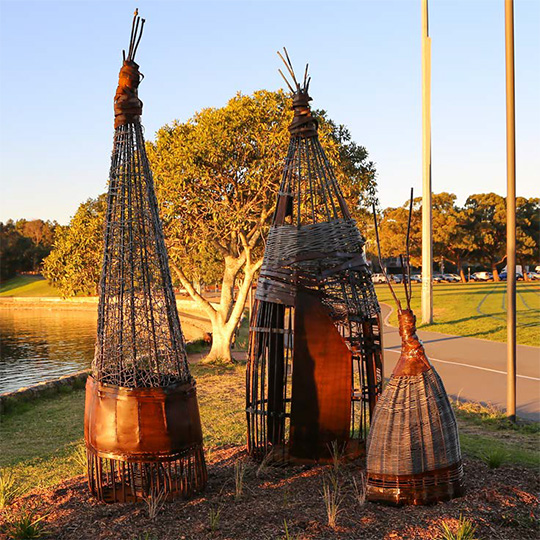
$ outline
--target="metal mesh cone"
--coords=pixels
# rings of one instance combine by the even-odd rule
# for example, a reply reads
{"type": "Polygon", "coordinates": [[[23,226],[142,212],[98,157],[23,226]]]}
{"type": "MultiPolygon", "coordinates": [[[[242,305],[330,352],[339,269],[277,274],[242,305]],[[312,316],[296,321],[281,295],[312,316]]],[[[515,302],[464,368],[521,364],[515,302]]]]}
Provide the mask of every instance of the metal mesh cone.
{"type": "Polygon", "coordinates": [[[85,411],[85,438],[88,460],[88,479],[91,492],[105,502],[124,502],[147,498],[186,496],[203,488],[206,482],[206,471],[195,383],[189,372],[185,347],[174,295],[161,223],[140,120],[142,102],[138,99],[137,90],[141,77],[133,57],[140,40],[139,21],[136,11],[128,57],[121,70],[115,100],[115,128],[105,228],[104,256],[99,298],[97,342],[91,377],[87,381],[85,411]]]}

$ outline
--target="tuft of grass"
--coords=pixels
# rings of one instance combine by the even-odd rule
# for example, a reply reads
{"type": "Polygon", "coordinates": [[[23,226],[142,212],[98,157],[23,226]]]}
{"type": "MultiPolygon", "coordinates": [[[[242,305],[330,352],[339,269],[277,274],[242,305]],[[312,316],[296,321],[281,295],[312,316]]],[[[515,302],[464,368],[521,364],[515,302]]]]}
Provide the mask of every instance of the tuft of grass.
{"type": "Polygon", "coordinates": [[[491,469],[495,469],[500,467],[508,458],[507,452],[501,448],[493,448],[488,450],[483,454],[482,459],[488,466],[491,469]]]}
{"type": "Polygon", "coordinates": [[[74,445],[74,449],[71,458],[73,461],[79,468],[82,474],[86,473],[87,469],[87,452],[86,447],[84,443],[79,443],[74,445]]]}
{"type": "Polygon", "coordinates": [[[364,471],[360,471],[358,482],[355,476],[352,478],[354,497],[360,507],[364,505],[366,501],[367,491],[367,481],[366,476],[364,471]]]}
{"type": "Polygon", "coordinates": [[[158,537],[154,534],[150,533],[147,531],[144,532],[139,534],[134,540],[158,540],[158,537]]]}
{"type": "Polygon", "coordinates": [[[20,514],[9,522],[7,524],[5,528],[7,538],[14,540],[36,539],[43,538],[48,532],[43,521],[48,516],[37,516],[35,512],[30,510],[23,510],[20,514]]]}
{"type": "Polygon", "coordinates": [[[13,502],[18,496],[22,494],[22,489],[19,485],[15,476],[11,470],[0,470],[0,509],[4,508],[13,502]]]}
{"type": "Polygon", "coordinates": [[[288,528],[288,524],[286,519],[283,520],[284,526],[284,536],[281,537],[281,540],[297,540],[300,538],[300,534],[293,537],[290,533],[288,528]]]}
{"type": "Polygon", "coordinates": [[[337,525],[338,517],[342,510],[341,505],[343,500],[337,476],[331,474],[324,478],[323,476],[323,498],[329,527],[335,529],[337,525]]]}
{"type": "Polygon", "coordinates": [[[242,462],[236,462],[234,470],[235,472],[235,500],[239,500],[242,497],[244,489],[244,478],[247,470],[247,466],[245,462],[241,461],[242,462]]]}
{"type": "Polygon", "coordinates": [[[273,458],[273,448],[272,448],[265,454],[258,467],[257,468],[256,473],[256,477],[259,478],[264,475],[269,465],[273,458]]]}
{"type": "Polygon", "coordinates": [[[219,506],[209,508],[209,527],[211,532],[216,532],[219,528],[220,522],[220,518],[222,509],[221,505],[217,505],[219,506]]]}
{"type": "Polygon", "coordinates": [[[471,520],[465,518],[460,514],[457,526],[449,526],[447,522],[443,521],[439,526],[440,536],[439,535],[440,540],[475,540],[475,535],[476,527],[471,520]]]}
{"type": "Polygon", "coordinates": [[[155,485],[150,494],[144,498],[144,500],[147,506],[148,516],[150,520],[154,520],[157,516],[165,503],[167,497],[167,493],[164,488],[158,489],[155,485]]]}

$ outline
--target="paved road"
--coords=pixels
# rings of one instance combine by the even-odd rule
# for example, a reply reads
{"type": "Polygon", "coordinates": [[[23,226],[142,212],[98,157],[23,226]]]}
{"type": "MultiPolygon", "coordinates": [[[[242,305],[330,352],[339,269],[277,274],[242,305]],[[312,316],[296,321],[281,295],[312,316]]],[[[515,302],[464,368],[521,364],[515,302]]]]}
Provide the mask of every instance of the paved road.
{"type": "MultiPolygon", "coordinates": [[[[435,332],[419,331],[418,335],[423,342],[429,358],[442,378],[449,395],[455,398],[459,396],[463,400],[479,401],[483,403],[490,403],[499,408],[506,408],[506,343],[494,342],[480,339],[449,335],[435,332]]],[[[540,421],[540,348],[521,345],[517,346],[517,415],[531,420],[540,421]]],[[[383,316],[385,320],[384,339],[385,377],[390,375],[399,356],[401,343],[397,328],[387,325],[386,321],[391,311],[390,305],[382,304],[383,316]]]]}

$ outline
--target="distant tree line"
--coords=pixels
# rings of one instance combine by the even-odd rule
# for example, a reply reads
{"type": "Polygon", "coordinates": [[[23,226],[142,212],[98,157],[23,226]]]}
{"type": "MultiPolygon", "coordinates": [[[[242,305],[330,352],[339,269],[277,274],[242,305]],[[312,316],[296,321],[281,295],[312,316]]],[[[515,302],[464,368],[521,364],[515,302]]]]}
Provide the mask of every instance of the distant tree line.
{"type": "Polygon", "coordinates": [[[18,273],[25,272],[40,271],[43,260],[50,254],[53,245],[55,230],[59,227],[56,222],[46,221],[40,219],[30,220],[21,219],[16,221],[9,220],[5,223],[0,222],[0,281],[4,281],[13,277],[18,273]]]}
{"type": "MultiPolygon", "coordinates": [[[[491,270],[495,281],[499,280],[498,271],[506,263],[506,198],[494,193],[470,195],[463,206],[456,205],[456,195],[444,192],[433,195],[433,253],[435,262],[447,261],[454,265],[464,282],[466,266],[479,266],[491,270]]],[[[523,266],[540,264],[540,198],[517,197],[517,263],[523,266]]],[[[383,257],[398,257],[405,252],[405,240],[407,225],[409,201],[402,206],[383,210],[380,220],[380,234],[383,257]]],[[[421,263],[421,254],[422,198],[415,198],[413,204],[410,245],[412,264],[418,267],[421,263]]],[[[371,226],[368,236],[370,240],[369,249],[372,260],[376,259],[374,231],[371,226]]]]}

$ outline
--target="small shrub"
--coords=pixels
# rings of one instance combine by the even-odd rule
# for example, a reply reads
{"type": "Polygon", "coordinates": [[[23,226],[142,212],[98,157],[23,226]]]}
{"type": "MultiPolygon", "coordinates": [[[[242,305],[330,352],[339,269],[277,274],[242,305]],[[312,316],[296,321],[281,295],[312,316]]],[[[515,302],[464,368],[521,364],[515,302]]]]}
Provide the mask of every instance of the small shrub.
{"type": "Polygon", "coordinates": [[[323,498],[328,520],[328,525],[332,528],[336,527],[339,514],[342,510],[341,508],[342,499],[338,480],[335,475],[329,475],[328,480],[323,478],[323,498]]]}
{"type": "Polygon", "coordinates": [[[507,460],[508,456],[506,451],[502,449],[498,448],[494,448],[489,450],[483,454],[481,458],[487,464],[490,469],[494,469],[498,468],[507,460]]]}
{"type": "Polygon", "coordinates": [[[0,470],[0,509],[4,508],[13,502],[22,492],[21,488],[17,484],[16,479],[12,472],[8,470],[0,470]]]}
{"type": "Polygon", "coordinates": [[[33,511],[25,510],[17,517],[7,524],[5,530],[8,538],[12,540],[16,540],[37,539],[42,538],[48,533],[43,522],[46,516],[37,516],[33,511]]]}
{"type": "Polygon", "coordinates": [[[440,540],[474,540],[476,539],[475,535],[476,527],[471,520],[464,518],[460,515],[457,526],[451,527],[444,521],[440,524],[440,540]]]}

